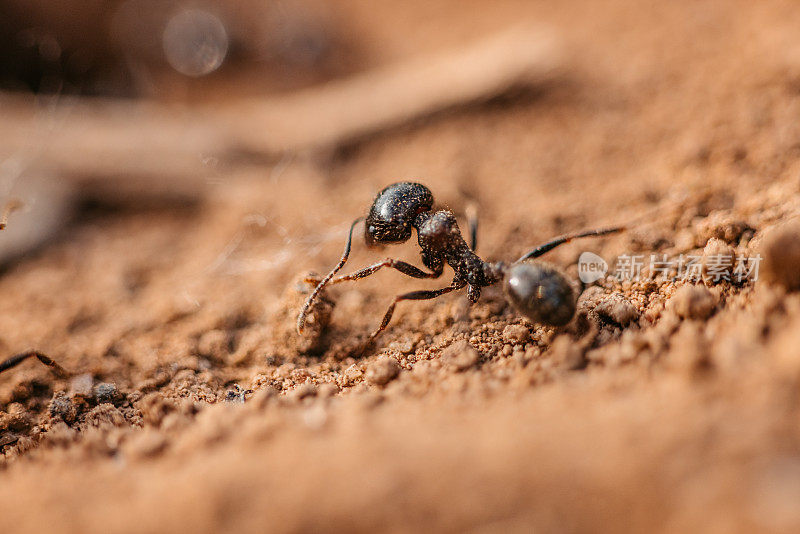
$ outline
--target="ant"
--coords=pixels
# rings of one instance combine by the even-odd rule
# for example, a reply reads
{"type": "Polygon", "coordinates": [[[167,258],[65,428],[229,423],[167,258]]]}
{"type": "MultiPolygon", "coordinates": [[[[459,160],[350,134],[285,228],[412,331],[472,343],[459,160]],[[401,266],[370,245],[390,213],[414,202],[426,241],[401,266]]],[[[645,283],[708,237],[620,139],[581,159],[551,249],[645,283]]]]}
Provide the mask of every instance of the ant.
{"type": "MultiPolygon", "coordinates": [[[[0,374],[18,365],[29,358],[35,357],[43,364],[51,368],[60,376],[69,376],[68,372],[52,359],[38,351],[28,351],[15,355],[0,363],[0,374]]],[[[8,219],[11,213],[22,207],[22,203],[18,201],[10,201],[4,208],[0,216],[0,230],[4,230],[7,226],[8,219]]]]}
{"type": "Polygon", "coordinates": [[[453,212],[446,210],[433,211],[434,196],[426,186],[412,182],[400,182],[388,186],[378,193],[366,217],[359,217],[351,224],[343,255],[332,271],[321,280],[310,277],[306,280],[317,285],[304,304],[298,317],[297,332],[302,333],[308,311],[321,290],[327,285],[364,278],[385,267],[392,268],[410,277],[422,279],[438,278],[443,274],[445,263],[453,269],[454,277],[450,285],[441,289],[413,291],[396,296],[383,317],[379,327],[368,337],[367,346],[388,326],[397,303],[406,300],[428,300],[467,287],[467,298],[472,304],[478,301],[482,288],[502,281],[506,299],[519,313],[534,322],[552,326],[563,326],[571,321],[576,309],[576,296],[572,285],[558,269],[548,263],[532,261],[555,248],[574,239],[618,233],[624,230],[623,226],[585,231],[558,237],[533,249],[511,264],[484,261],[475,252],[477,244],[477,216],[469,212],[470,245],[464,240],[453,212]],[[403,261],[389,258],[349,274],[333,278],[348,260],[354,228],[361,220],[365,220],[365,241],[368,246],[402,243],[412,237],[412,229],[417,231],[422,262],[429,272],[403,261]]]}

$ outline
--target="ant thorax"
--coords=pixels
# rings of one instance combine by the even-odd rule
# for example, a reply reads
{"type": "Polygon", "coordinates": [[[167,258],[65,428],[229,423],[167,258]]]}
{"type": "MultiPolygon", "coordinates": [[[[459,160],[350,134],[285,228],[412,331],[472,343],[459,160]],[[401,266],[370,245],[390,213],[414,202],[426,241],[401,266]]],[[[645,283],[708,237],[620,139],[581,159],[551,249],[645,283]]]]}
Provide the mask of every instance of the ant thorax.
{"type": "Polygon", "coordinates": [[[463,237],[454,214],[446,209],[434,212],[423,212],[417,215],[413,224],[417,231],[422,258],[425,265],[433,270],[441,269],[443,263],[447,263],[455,272],[454,283],[466,284],[478,288],[494,284],[500,279],[494,276],[495,270],[472,251],[463,237]]]}

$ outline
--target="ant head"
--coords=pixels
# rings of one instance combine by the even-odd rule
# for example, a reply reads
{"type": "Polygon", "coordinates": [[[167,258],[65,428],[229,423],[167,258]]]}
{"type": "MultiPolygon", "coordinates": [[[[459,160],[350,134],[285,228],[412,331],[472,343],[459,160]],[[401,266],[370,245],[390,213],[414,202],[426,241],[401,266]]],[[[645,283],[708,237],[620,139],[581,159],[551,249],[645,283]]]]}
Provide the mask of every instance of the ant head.
{"type": "Polygon", "coordinates": [[[391,185],[382,190],[376,197],[366,219],[365,228],[365,238],[368,246],[406,242],[411,236],[415,219],[422,213],[431,210],[433,203],[433,196],[429,189],[422,184],[409,182],[399,182],[391,185]]]}
{"type": "Polygon", "coordinates": [[[575,313],[576,307],[576,298],[574,288],[567,279],[558,269],[551,265],[543,262],[528,262],[513,263],[506,271],[503,285],[506,298],[519,313],[534,322],[554,326],[563,326],[570,322],[575,313]]]}

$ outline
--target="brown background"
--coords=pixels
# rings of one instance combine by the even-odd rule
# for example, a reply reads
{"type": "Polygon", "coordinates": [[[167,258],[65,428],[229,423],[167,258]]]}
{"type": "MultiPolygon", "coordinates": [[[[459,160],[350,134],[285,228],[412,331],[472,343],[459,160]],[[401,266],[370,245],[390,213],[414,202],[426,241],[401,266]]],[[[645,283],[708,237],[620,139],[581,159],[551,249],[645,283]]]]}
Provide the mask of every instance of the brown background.
{"type": "MultiPolygon", "coordinates": [[[[246,58],[206,80],[188,83],[165,71],[163,87],[149,98],[211,101],[239,94],[293,90],[327,79],[461,46],[523,21],[551,29],[561,44],[560,74],[537,89],[448,113],[370,138],[331,154],[303,153],[263,162],[254,157],[220,169],[191,201],[140,202],[91,191],[71,222],[45,246],[9,265],[0,280],[0,348],[5,355],[35,346],[84,378],[64,381],[32,361],[0,377],[0,530],[77,532],[394,530],[551,531],[796,531],[800,523],[799,298],[767,283],[710,286],[715,306],[709,319],[682,319],[668,301],[681,283],[602,284],[580,308],[594,329],[587,336],[528,325],[492,289],[471,309],[462,293],[401,306],[376,347],[360,357],[355,349],[396,293],[448,283],[411,281],[392,271],[329,292],[336,305],[321,354],[298,354],[292,328],[300,300],[292,280],[308,270],[325,271],[338,259],[348,223],[366,210],[376,191],[397,179],[419,179],[460,215],[468,198],[477,200],[481,217],[479,254],[490,260],[511,260],[554,234],[656,214],[627,234],[568,246],[548,257],[573,275],[579,252],[700,254],[711,236],[724,237],[738,254],[753,254],[765,234],[797,214],[800,128],[800,8],[790,1],[547,2],[497,1],[381,2],[342,0],[326,5],[334,62],[307,75],[283,75],[279,66],[256,76],[246,58]],[[479,355],[477,364],[461,372],[447,346],[467,339],[479,355]],[[92,381],[116,384],[121,396],[99,405],[91,392],[92,381]],[[380,386],[380,357],[395,358],[401,369],[396,379],[380,386]],[[224,400],[237,386],[255,391],[244,404],[224,400]],[[636,309],[630,324],[617,313],[620,298],[636,309]],[[517,339],[507,325],[524,325],[532,339],[517,339]],[[260,81],[258,92],[243,82],[250,76],[260,81]]],[[[414,244],[368,252],[358,240],[350,265],[354,268],[389,254],[419,263],[414,244]]]]}

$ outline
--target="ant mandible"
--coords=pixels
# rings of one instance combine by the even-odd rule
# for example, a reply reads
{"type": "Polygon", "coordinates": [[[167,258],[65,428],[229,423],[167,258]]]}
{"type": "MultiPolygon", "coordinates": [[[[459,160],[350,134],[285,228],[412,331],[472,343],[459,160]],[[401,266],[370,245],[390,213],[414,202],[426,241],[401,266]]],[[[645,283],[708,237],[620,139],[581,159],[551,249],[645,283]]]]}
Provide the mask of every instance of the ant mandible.
{"type": "Polygon", "coordinates": [[[393,268],[410,277],[422,279],[441,277],[446,263],[454,270],[454,278],[449,286],[433,290],[420,290],[398,295],[388,308],[377,330],[372,333],[366,343],[371,343],[388,325],[398,302],[406,300],[428,300],[467,287],[467,297],[472,304],[479,299],[482,288],[502,281],[506,299],[519,313],[534,322],[554,326],[563,326],[570,322],[576,310],[576,297],[572,284],[554,267],[544,262],[530,261],[559,246],[578,238],[612,234],[624,230],[623,226],[585,231],[558,237],[531,250],[510,265],[500,262],[485,262],[475,252],[477,241],[477,218],[469,216],[471,242],[469,246],[464,240],[453,212],[446,210],[432,211],[434,199],[430,190],[420,183],[400,182],[384,188],[376,197],[366,217],[359,217],[351,225],[343,255],[332,271],[322,279],[308,278],[308,282],[318,283],[300,310],[297,323],[297,333],[302,333],[308,311],[321,290],[327,285],[364,278],[385,267],[393,268]],[[333,278],[348,260],[354,227],[365,218],[365,242],[369,246],[406,242],[412,235],[412,229],[417,231],[422,262],[429,272],[403,261],[389,258],[352,273],[333,278]]]}
{"type": "MultiPolygon", "coordinates": [[[[35,357],[43,364],[54,370],[58,375],[65,376],[69,376],[69,373],[57,363],[47,356],[37,351],[28,351],[15,355],[0,363],[0,373],[8,370],[18,365],[29,358],[35,357]]],[[[0,215],[0,230],[4,230],[7,225],[8,218],[12,212],[22,207],[22,203],[18,201],[12,201],[7,203],[0,215]]]]}

